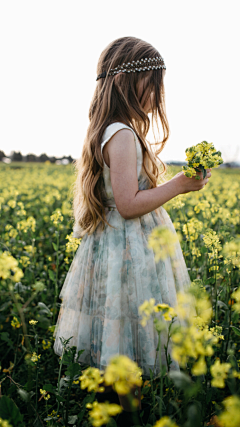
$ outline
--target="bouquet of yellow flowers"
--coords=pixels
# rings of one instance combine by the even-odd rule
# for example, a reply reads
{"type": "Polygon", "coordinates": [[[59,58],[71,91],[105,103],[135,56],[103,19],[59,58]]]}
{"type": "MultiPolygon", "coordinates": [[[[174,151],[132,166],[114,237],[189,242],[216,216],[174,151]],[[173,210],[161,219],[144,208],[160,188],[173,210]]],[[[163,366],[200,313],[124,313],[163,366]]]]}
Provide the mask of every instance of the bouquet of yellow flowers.
{"type": "Polygon", "coordinates": [[[205,141],[201,142],[196,145],[186,149],[186,160],[189,164],[187,166],[183,166],[182,169],[184,171],[184,175],[191,178],[191,177],[195,176],[195,179],[200,179],[200,175],[197,175],[197,171],[199,172],[203,171],[203,180],[207,175],[206,169],[211,168],[215,168],[224,162],[223,161],[220,151],[216,151],[214,145],[205,141]]]}

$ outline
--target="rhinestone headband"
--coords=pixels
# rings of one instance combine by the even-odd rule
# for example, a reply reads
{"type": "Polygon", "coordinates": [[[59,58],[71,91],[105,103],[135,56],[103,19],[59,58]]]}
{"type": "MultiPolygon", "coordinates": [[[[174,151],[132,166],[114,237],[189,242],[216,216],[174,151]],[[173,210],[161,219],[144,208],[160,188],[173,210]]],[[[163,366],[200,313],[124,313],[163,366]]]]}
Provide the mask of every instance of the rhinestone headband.
{"type": "Polygon", "coordinates": [[[134,72],[138,72],[157,69],[163,68],[166,69],[163,58],[160,55],[159,57],[153,58],[147,58],[122,64],[110,70],[107,75],[106,71],[98,75],[96,80],[99,80],[100,78],[104,78],[108,75],[115,75],[119,73],[125,72],[129,73],[134,72]]]}

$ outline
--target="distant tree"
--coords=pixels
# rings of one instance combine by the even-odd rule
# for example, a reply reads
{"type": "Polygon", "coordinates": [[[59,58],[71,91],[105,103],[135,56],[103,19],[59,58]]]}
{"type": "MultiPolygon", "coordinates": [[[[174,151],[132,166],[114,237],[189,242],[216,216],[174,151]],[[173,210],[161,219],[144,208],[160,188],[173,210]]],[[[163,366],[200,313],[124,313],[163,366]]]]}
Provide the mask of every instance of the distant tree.
{"type": "Polygon", "coordinates": [[[13,151],[11,155],[11,160],[14,161],[21,161],[23,160],[23,156],[22,156],[21,152],[17,152],[13,151]]]}
{"type": "Polygon", "coordinates": [[[49,159],[51,163],[55,163],[57,159],[55,156],[51,156],[53,157],[49,157],[49,159]]]}
{"type": "Polygon", "coordinates": [[[0,151],[0,161],[2,161],[2,158],[7,156],[5,154],[1,149],[0,151]]]}
{"type": "Polygon", "coordinates": [[[69,161],[69,163],[72,163],[74,159],[69,155],[70,156],[66,157],[69,161]]]}
{"type": "Polygon", "coordinates": [[[38,159],[40,162],[44,162],[50,159],[49,158],[45,153],[44,153],[40,155],[38,159]]]}
{"type": "Polygon", "coordinates": [[[36,162],[37,160],[37,156],[34,154],[28,154],[25,156],[26,162],[36,162]]]}

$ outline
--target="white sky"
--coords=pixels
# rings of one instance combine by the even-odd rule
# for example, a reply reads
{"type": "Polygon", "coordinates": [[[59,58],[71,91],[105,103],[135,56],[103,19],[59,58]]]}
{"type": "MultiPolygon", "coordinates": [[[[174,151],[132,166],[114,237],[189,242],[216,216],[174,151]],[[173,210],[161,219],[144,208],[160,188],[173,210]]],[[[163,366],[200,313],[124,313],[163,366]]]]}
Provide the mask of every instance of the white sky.
{"type": "Polygon", "coordinates": [[[240,33],[239,16],[240,0],[139,0],[103,1],[59,0],[0,0],[0,147],[8,156],[12,150],[21,151],[24,156],[29,153],[61,156],[70,155],[74,158],[80,157],[88,122],[88,110],[96,83],[96,68],[99,55],[109,42],[119,37],[130,35],[144,39],[157,48],[164,59],[167,68],[165,78],[166,106],[171,135],[161,155],[163,160],[185,160],[185,149],[204,140],[214,143],[215,147],[221,150],[225,161],[240,160],[240,132],[239,128],[240,70],[239,47],[240,33]]]}

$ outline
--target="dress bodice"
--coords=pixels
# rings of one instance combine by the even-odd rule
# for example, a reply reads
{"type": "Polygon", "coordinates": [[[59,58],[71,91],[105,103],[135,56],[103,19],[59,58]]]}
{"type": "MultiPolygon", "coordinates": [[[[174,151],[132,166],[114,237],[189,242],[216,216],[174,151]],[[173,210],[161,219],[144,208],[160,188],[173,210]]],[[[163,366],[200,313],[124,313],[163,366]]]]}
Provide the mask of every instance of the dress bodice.
{"type": "MultiPolygon", "coordinates": [[[[137,171],[139,190],[149,189],[149,180],[142,166],[143,161],[142,148],[137,136],[135,132],[128,126],[120,122],[116,122],[108,126],[105,131],[102,138],[101,147],[101,153],[103,152],[103,148],[105,145],[111,138],[115,133],[122,129],[130,129],[133,133],[136,146],[137,158],[137,171]]],[[[104,206],[111,207],[116,207],[111,182],[110,173],[110,169],[103,159],[104,166],[103,171],[103,178],[105,190],[104,201],[104,206]]]]}

